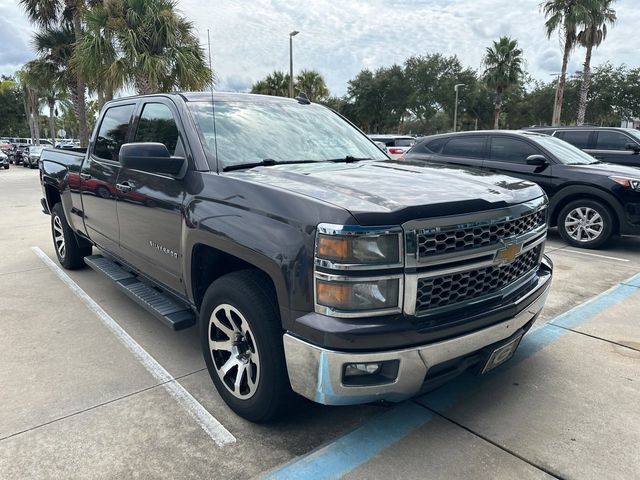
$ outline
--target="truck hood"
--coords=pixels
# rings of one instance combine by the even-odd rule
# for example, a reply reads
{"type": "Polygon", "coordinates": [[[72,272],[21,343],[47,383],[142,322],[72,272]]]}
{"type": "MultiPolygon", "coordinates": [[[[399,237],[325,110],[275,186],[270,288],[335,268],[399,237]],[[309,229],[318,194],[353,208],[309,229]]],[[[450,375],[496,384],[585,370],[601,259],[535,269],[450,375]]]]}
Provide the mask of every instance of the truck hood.
{"type": "Polygon", "coordinates": [[[229,174],[239,179],[268,185],[293,192],[341,207],[349,211],[361,225],[384,224],[399,224],[413,219],[462,214],[505,207],[509,205],[525,202],[544,195],[543,191],[534,183],[502,175],[486,173],[471,169],[461,169],[408,161],[367,161],[349,164],[325,162],[264,167],[234,172],[229,174]]]}

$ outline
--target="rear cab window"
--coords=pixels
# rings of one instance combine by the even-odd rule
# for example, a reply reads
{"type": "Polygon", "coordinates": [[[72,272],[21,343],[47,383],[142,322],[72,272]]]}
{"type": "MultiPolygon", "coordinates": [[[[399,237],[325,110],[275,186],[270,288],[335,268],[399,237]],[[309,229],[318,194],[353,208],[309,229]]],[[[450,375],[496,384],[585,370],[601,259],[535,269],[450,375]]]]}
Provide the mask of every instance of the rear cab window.
{"type": "Polygon", "coordinates": [[[98,131],[93,150],[93,155],[101,159],[117,162],[119,161],[118,157],[121,146],[126,142],[127,134],[131,118],[136,104],[123,105],[113,106],[106,110],[98,131]]]}

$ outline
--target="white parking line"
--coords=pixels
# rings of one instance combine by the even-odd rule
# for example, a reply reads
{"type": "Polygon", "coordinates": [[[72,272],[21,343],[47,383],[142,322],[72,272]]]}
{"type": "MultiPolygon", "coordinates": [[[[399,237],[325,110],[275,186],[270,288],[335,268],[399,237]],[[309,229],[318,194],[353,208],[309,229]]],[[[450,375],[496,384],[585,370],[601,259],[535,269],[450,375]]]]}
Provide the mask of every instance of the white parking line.
{"type": "Polygon", "coordinates": [[[221,446],[225,444],[234,443],[237,439],[214,417],[183,387],[179,384],[167,370],[163,367],[143,348],[77,284],[38,247],[31,247],[32,251],[64,282],[121,342],[142,364],[153,377],[164,387],[211,438],[215,443],[221,446]]]}
{"type": "Polygon", "coordinates": [[[582,251],[578,251],[570,249],[560,249],[560,251],[564,251],[578,254],[596,257],[623,262],[628,262],[631,260],[627,259],[621,258],[603,255],[586,252],[582,251]]]}

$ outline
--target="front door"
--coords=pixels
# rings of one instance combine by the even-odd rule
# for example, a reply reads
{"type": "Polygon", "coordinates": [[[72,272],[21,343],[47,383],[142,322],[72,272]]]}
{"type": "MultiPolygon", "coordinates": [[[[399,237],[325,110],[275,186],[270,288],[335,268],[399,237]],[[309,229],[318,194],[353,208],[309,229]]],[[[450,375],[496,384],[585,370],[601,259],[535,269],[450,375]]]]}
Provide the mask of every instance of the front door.
{"type": "Polygon", "coordinates": [[[135,109],[135,104],[126,104],[111,107],[106,110],[94,141],[80,172],[78,182],[81,188],[84,222],[88,236],[101,247],[114,254],[119,254],[119,231],[116,204],[116,182],[120,167],[118,158],[120,147],[127,141],[130,123],[135,109]]]}
{"type": "Polygon", "coordinates": [[[483,169],[487,171],[499,173],[531,181],[537,183],[549,194],[552,188],[550,175],[551,169],[549,166],[542,167],[526,164],[526,158],[532,155],[544,155],[544,152],[536,146],[525,140],[511,136],[491,136],[489,140],[488,158],[484,160],[483,169]]]}
{"type": "MultiPolygon", "coordinates": [[[[120,170],[117,181],[118,213],[120,228],[120,242],[123,259],[138,269],[145,272],[155,280],[173,289],[178,293],[184,293],[181,270],[181,241],[183,222],[183,204],[185,193],[184,182],[171,176],[151,173],[124,168],[120,170]]],[[[185,157],[184,137],[179,133],[183,130],[176,121],[177,116],[174,105],[167,99],[154,99],[141,104],[135,131],[132,136],[132,142],[156,142],[163,143],[172,155],[185,157]]]]}

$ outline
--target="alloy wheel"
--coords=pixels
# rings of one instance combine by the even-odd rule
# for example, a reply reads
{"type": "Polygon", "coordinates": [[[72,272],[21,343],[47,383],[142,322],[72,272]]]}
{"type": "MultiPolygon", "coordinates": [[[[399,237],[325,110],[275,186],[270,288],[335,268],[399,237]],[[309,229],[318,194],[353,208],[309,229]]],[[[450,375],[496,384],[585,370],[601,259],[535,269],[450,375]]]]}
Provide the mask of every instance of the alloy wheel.
{"type": "Polygon", "coordinates": [[[595,209],[588,207],[577,207],[569,212],[566,217],[564,224],[567,234],[573,239],[582,243],[591,242],[597,239],[602,233],[604,229],[604,221],[601,215],[595,209]]]}
{"type": "Polygon", "coordinates": [[[53,227],[54,231],[54,240],[55,246],[60,257],[62,260],[65,256],[66,252],[64,233],[62,223],[60,217],[56,215],[54,218],[54,223],[53,227]]]}
{"type": "Polygon", "coordinates": [[[211,315],[208,330],[209,347],[217,375],[231,394],[240,399],[246,400],[255,394],[260,377],[260,360],[253,333],[248,322],[239,310],[228,304],[221,304],[215,308],[211,315]]]}

